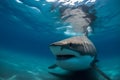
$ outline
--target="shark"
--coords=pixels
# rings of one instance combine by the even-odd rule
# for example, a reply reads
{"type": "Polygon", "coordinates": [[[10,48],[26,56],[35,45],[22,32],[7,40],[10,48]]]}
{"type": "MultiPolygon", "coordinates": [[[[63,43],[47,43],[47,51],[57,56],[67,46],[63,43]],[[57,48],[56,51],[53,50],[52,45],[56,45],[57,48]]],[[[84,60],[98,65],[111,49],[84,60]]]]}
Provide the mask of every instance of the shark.
{"type": "Polygon", "coordinates": [[[88,36],[81,35],[83,36],[78,36],[72,37],[59,41],[55,42],[51,44],[50,45],[50,49],[53,54],[54,55],[56,59],[56,63],[48,67],[49,69],[53,69],[57,67],[59,67],[65,70],[72,71],[80,71],[85,70],[91,68],[95,69],[98,73],[99,73],[105,78],[107,79],[105,80],[111,80],[107,75],[96,66],[97,61],[98,63],[97,55],[97,51],[95,46],[91,41],[91,40],[86,37],[88,36]]]}
{"type": "Polygon", "coordinates": [[[54,2],[53,3],[51,7],[51,10],[49,11],[53,12],[57,10],[59,10],[59,15],[60,13],[59,17],[61,21],[61,22],[65,27],[66,31],[65,29],[65,34],[70,35],[84,35],[88,36],[93,34],[94,32],[94,28],[96,28],[92,26],[92,25],[96,19],[98,17],[94,14],[96,14],[96,11],[94,7],[94,4],[88,5],[84,3],[87,1],[83,2],[79,2],[79,0],[73,1],[75,0],[67,0],[69,1],[63,0],[63,2],[60,1],[62,0],[57,0],[54,2]],[[72,5],[69,3],[67,2],[72,2],[77,3],[73,5],[72,5]],[[67,34],[67,32],[70,32],[75,34],[67,34]],[[67,6],[66,2],[67,3],[69,4],[67,6]],[[71,27],[68,27],[69,26],[71,27]]]}

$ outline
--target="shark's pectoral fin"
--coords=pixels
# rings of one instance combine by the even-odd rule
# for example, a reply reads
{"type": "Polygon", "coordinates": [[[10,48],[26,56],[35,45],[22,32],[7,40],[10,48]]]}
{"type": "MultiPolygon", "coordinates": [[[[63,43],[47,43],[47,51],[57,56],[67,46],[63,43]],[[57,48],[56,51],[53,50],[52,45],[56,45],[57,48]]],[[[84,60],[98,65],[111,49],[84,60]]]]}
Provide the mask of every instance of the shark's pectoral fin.
{"type": "Polygon", "coordinates": [[[47,68],[50,69],[55,69],[53,68],[59,67],[55,64],[52,65],[47,68]]]}
{"type": "Polygon", "coordinates": [[[94,64],[93,66],[92,64],[92,68],[95,70],[107,80],[111,80],[112,79],[108,76],[102,71],[94,64]]]}

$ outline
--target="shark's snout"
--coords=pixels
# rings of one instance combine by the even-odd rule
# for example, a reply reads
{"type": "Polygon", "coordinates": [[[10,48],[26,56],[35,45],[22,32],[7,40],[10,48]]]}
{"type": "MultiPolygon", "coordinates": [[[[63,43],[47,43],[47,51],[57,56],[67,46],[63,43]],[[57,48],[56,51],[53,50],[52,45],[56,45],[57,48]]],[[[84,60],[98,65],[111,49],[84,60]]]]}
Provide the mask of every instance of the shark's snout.
{"type": "Polygon", "coordinates": [[[51,46],[62,46],[64,44],[60,42],[56,42],[51,44],[49,45],[51,46]]]}
{"type": "Polygon", "coordinates": [[[76,55],[71,52],[72,51],[67,50],[61,46],[53,44],[50,46],[50,48],[52,52],[56,58],[56,60],[66,60],[76,57],[76,55]]]}
{"type": "Polygon", "coordinates": [[[54,46],[52,47],[56,46],[60,46],[60,44],[57,44],[53,43],[49,45],[51,46],[49,47],[54,46]]]}

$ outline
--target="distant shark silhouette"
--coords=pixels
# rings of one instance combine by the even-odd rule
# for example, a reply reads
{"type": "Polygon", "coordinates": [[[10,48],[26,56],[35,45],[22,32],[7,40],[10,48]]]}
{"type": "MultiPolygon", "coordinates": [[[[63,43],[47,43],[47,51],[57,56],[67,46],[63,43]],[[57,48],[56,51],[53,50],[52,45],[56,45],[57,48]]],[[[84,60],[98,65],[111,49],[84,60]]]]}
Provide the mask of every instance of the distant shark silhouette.
{"type": "Polygon", "coordinates": [[[80,6],[76,8],[66,8],[65,10],[61,11],[61,18],[66,25],[66,23],[69,24],[72,28],[72,30],[69,30],[76,33],[80,35],[87,35],[85,36],[92,35],[90,34],[94,32],[94,28],[92,27],[91,26],[91,25],[96,18],[95,13],[89,13],[90,7],[83,5],[80,6]]]}
{"type": "Polygon", "coordinates": [[[106,77],[106,80],[111,80],[108,76],[99,69],[96,66],[96,62],[98,61],[97,58],[96,49],[93,43],[85,36],[75,36],[77,37],[73,37],[66,39],[56,42],[55,42],[50,45],[50,49],[55,57],[56,57],[56,63],[49,67],[47,68],[52,69],[53,69],[57,67],[61,67],[63,69],[71,71],[80,71],[85,70],[91,68],[92,68],[102,75],[105,79],[106,77]]]}
{"type": "Polygon", "coordinates": [[[54,2],[51,8],[51,12],[52,12],[57,8],[59,8],[60,15],[61,21],[62,19],[63,25],[64,23],[66,27],[66,24],[71,27],[66,29],[70,31],[70,32],[77,33],[77,35],[86,35],[86,36],[90,35],[94,32],[94,28],[91,26],[93,22],[97,17],[95,15],[96,11],[95,13],[94,5],[88,6],[84,4],[80,5],[82,4],[71,6],[72,7],[68,6],[62,5],[63,3],[61,2],[60,4],[59,0],[56,0],[56,2],[54,2]]]}

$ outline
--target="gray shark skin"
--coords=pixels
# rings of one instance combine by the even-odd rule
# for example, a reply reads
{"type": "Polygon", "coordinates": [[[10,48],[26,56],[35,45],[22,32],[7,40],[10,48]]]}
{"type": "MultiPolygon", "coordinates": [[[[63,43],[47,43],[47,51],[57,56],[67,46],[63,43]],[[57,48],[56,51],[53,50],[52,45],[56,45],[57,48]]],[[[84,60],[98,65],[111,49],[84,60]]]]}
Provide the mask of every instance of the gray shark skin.
{"type": "Polygon", "coordinates": [[[74,51],[79,52],[80,55],[85,55],[96,56],[96,49],[93,43],[85,36],[77,36],[75,37],[74,37],[62,40],[51,44],[50,47],[54,47],[61,46],[61,50],[65,48],[65,49],[69,49],[74,51]]]}
{"type": "Polygon", "coordinates": [[[105,80],[111,80],[107,75],[97,68],[96,63],[98,61],[97,58],[96,49],[93,43],[85,36],[76,36],[74,37],[73,37],[66,39],[56,42],[55,42],[50,45],[50,49],[53,54],[56,58],[56,64],[53,65],[49,67],[49,69],[53,69],[57,67],[59,67],[65,70],[74,71],[82,71],[86,70],[91,69],[91,68],[95,70],[105,78],[107,79],[105,80]]]}
{"type": "Polygon", "coordinates": [[[85,36],[78,36],[74,37],[63,40],[53,43],[50,46],[50,48],[53,54],[56,58],[56,64],[63,68],[64,69],[73,70],[71,71],[78,70],[83,70],[89,68],[90,68],[90,64],[96,59],[96,49],[92,42],[85,36]]]}

